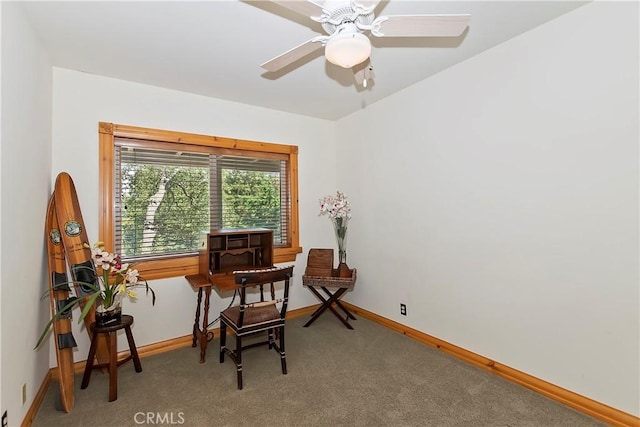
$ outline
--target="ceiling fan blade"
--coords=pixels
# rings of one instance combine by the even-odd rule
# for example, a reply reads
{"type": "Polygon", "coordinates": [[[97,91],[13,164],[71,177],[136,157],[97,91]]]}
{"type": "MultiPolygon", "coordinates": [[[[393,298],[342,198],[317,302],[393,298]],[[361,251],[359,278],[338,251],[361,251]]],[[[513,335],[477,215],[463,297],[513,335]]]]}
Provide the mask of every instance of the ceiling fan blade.
{"type": "Polygon", "coordinates": [[[467,14],[461,14],[459,15],[405,15],[381,16],[375,19],[371,25],[371,34],[378,37],[452,37],[459,36],[467,26],[471,16],[467,14]]]}
{"type": "Polygon", "coordinates": [[[322,47],[323,42],[329,37],[323,36],[319,36],[305,42],[289,50],[262,64],[261,67],[271,72],[277,71],[322,47]]]}
{"type": "Polygon", "coordinates": [[[370,58],[352,68],[354,75],[355,80],[357,85],[360,85],[364,87],[370,86],[375,78],[375,76],[370,58]]]}
{"type": "Polygon", "coordinates": [[[315,2],[310,0],[270,0],[271,2],[279,5],[298,13],[308,17],[314,16],[318,16],[322,15],[323,11],[322,6],[315,2]]]}

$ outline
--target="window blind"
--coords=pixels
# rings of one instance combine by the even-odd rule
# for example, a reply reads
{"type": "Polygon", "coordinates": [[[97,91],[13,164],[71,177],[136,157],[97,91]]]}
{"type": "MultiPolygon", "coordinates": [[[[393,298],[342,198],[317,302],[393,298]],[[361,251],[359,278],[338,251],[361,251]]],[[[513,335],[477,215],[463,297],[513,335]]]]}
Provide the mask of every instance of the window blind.
{"type": "Polygon", "coordinates": [[[115,144],[114,173],[114,233],[116,250],[129,260],[147,257],[182,255],[197,252],[200,233],[219,228],[268,228],[274,231],[274,246],[284,246],[289,244],[290,203],[287,161],[279,158],[229,154],[233,150],[191,146],[188,151],[172,148],[175,144],[154,143],[154,148],[140,147],[133,141],[118,139],[115,144]]]}

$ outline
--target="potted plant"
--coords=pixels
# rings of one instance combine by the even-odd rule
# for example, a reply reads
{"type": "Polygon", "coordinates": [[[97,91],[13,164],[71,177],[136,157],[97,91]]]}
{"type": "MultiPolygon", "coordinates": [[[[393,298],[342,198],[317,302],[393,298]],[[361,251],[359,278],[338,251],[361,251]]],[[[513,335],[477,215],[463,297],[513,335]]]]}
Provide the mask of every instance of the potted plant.
{"type": "Polygon", "coordinates": [[[92,270],[87,277],[96,277],[94,283],[83,281],[69,281],[89,292],[83,298],[73,298],[52,317],[45,327],[35,347],[36,348],[41,344],[54,322],[80,302],[84,301],[84,306],[80,314],[79,323],[85,318],[92,307],[96,305],[96,323],[103,325],[119,320],[121,313],[121,306],[122,300],[125,296],[134,301],[137,297],[135,288],[144,286],[147,294],[151,291],[152,297],[152,304],[155,305],[156,296],[153,290],[144,279],[139,276],[138,270],[133,268],[132,264],[123,263],[119,254],[111,253],[105,250],[103,242],[96,242],[92,248],[86,242],[84,246],[91,249],[91,255],[93,267],[82,267],[92,270]]]}

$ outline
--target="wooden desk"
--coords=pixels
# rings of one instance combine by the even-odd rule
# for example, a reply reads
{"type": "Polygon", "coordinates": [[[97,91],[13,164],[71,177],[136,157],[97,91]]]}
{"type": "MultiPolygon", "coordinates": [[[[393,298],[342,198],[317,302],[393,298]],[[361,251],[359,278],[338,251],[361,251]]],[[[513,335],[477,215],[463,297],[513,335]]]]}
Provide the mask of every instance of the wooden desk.
{"type": "Polygon", "coordinates": [[[200,346],[200,363],[204,363],[208,341],[212,340],[214,334],[208,330],[211,288],[215,287],[220,294],[236,289],[233,271],[273,267],[273,232],[268,229],[243,229],[213,230],[208,233],[202,233],[200,238],[199,263],[199,274],[185,276],[193,290],[197,292],[197,301],[193,331],[192,347],[200,346]],[[199,322],[202,311],[202,323],[199,322]]]}

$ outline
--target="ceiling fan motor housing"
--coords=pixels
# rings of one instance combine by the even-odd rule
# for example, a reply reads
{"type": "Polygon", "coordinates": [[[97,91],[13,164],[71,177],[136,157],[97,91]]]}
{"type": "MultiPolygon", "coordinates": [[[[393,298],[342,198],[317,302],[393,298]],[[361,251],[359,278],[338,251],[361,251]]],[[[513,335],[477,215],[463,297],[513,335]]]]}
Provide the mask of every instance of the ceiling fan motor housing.
{"type": "Polygon", "coordinates": [[[345,23],[351,23],[355,24],[354,28],[359,32],[363,32],[358,28],[358,24],[367,26],[371,24],[375,17],[373,12],[366,14],[358,14],[352,7],[349,1],[345,2],[327,2],[325,9],[327,15],[323,14],[323,18],[321,24],[326,33],[330,35],[336,31],[338,27],[345,23]]]}

